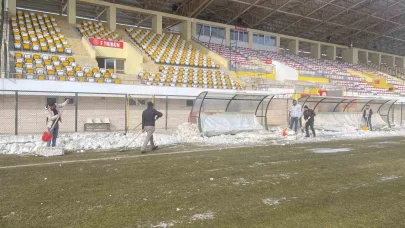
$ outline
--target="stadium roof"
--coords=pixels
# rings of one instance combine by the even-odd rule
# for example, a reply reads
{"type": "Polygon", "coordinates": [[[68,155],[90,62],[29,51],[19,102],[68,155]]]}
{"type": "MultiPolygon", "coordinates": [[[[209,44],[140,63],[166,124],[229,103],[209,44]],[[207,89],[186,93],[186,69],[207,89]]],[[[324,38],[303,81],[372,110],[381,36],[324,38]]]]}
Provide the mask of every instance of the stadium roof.
{"type": "MultiPolygon", "coordinates": [[[[105,0],[110,2],[185,16],[222,23],[241,26],[298,37],[348,46],[352,43],[354,47],[361,48],[405,56],[405,0],[400,0],[105,0]]],[[[16,5],[20,7],[44,10],[60,13],[65,12],[67,0],[19,0],[16,5]]],[[[120,9],[117,13],[117,23],[142,25],[150,27],[151,20],[149,16],[128,12],[120,9]]],[[[77,15],[97,19],[105,20],[107,10],[100,6],[86,5],[82,3],[77,3],[77,15]]],[[[179,22],[172,19],[164,19],[163,26],[167,28],[179,22]]],[[[304,50],[309,47],[299,47],[304,50]]]]}

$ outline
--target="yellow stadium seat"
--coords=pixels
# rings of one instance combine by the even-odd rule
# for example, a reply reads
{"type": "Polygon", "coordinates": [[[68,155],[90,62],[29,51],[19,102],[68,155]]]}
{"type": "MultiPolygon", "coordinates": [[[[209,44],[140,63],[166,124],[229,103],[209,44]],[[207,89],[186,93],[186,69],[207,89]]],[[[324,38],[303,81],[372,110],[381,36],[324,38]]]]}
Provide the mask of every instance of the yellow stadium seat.
{"type": "Polygon", "coordinates": [[[84,77],[78,77],[78,81],[81,82],[85,82],[86,78],[84,77]]]}
{"type": "Polygon", "coordinates": [[[38,80],[46,80],[46,76],[42,75],[38,75],[38,80]]]}
{"type": "Polygon", "coordinates": [[[66,79],[66,76],[59,76],[59,80],[62,81],[66,81],[67,77],[66,79]]]}
{"type": "Polygon", "coordinates": [[[97,83],[103,83],[104,81],[104,79],[102,78],[98,78],[97,81],[97,83]]]}
{"type": "Polygon", "coordinates": [[[15,52],[15,58],[22,58],[22,53],[19,52],[15,52]]]}
{"type": "Polygon", "coordinates": [[[23,77],[23,75],[21,74],[16,74],[15,73],[14,78],[18,79],[22,79],[23,77]]]}
{"type": "Polygon", "coordinates": [[[24,43],[23,45],[23,49],[26,50],[30,50],[31,46],[30,48],[30,44],[24,43]]]}

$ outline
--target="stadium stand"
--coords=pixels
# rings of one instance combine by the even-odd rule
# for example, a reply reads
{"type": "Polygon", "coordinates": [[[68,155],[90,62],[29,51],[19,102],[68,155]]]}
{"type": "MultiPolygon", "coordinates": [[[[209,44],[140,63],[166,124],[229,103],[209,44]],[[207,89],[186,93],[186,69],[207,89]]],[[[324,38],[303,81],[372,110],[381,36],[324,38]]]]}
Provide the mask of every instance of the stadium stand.
{"type": "Polygon", "coordinates": [[[13,29],[14,41],[14,47],[16,51],[14,53],[14,78],[21,79],[55,80],[64,81],[92,82],[105,83],[121,83],[121,81],[115,73],[113,69],[108,69],[93,67],[82,67],[77,64],[74,57],[68,54],[72,54],[72,50],[61,30],[58,25],[55,18],[51,15],[44,14],[25,11],[18,11],[17,16],[11,17],[11,24],[13,29]]]}
{"type": "Polygon", "coordinates": [[[180,87],[207,88],[224,89],[242,89],[239,83],[231,78],[224,70],[219,69],[220,65],[211,60],[212,59],[203,54],[190,43],[181,38],[179,34],[165,33],[161,35],[153,33],[152,31],[138,28],[126,28],[128,34],[135,42],[140,47],[149,55],[156,64],[160,64],[158,73],[148,72],[140,72],[138,76],[145,85],[163,86],[180,87]]]}
{"type": "Polygon", "coordinates": [[[329,78],[331,83],[336,85],[345,87],[347,90],[355,92],[361,95],[371,95],[398,96],[405,95],[404,83],[389,75],[365,67],[365,66],[358,64],[351,64],[341,61],[336,60],[336,61],[312,58],[310,57],[296,55],[289,53],[282,54],[275,52],[264,50],[255,50],[243,47],[234,47],[230,49],[222,45],[216,44],[211,44],[204,42],[200,42],[205,46],[211,50],[227,58],[232,55],[232,60],[238,63],[246,63],[248,58],[256,58],[262,61],[269,59],[277,61],[297,70],[302,75],[316,77],[324,77],[329,78]],[[376,77],[381,77],[387,80],[387,83],[393,87],[392,91],[384,88],[377,88],[367,82],[360,76],[350,74],[349,70],[354,70],[359,72],[366,77],[371,74],[373,78],[376,77]]]}
{"type": "Polygon", "coordinates": [[[220,65],[217,64],[190,44],[190,43],[181,38],[179,34],[165,33],[161,35],[153,33],[152,31],[138,28],[127,28],[126,30],[136,43],[149,54],[156,63],[177,65],[181,65],[193,67],[220,68],[220,65]]]}

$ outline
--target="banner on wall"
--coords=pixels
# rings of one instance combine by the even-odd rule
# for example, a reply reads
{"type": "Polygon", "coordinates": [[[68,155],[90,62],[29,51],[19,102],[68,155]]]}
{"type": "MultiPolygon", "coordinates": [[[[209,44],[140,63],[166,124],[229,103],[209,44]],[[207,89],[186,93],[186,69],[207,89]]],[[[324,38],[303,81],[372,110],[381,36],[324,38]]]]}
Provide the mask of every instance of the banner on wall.
{"type": "Polygon", "coordinates": [[[247,31],[247,28],[246,27],[236,26],[235,25],[235,30],[243,31],[247,31]]]}
{"type": "Polygon", "coordinates": [[[319,95],[320,96],[328,96],[328,91],[326,90],[320,90],[318,91],[319,95]]]}
{"type": "Polygon", "coordinates": [[[123,49],[124,43],[125,42],[117,41],[106,40],[94,38],[89,38],[89,42],[94,46],[100,46],[105,47],[116,48],[123,49]]]}
{"type": "Polygon", "coordinates": [[[267,64],[272,64],[272,60],[270,59],[266,59],[262,61],[267,64]]]}

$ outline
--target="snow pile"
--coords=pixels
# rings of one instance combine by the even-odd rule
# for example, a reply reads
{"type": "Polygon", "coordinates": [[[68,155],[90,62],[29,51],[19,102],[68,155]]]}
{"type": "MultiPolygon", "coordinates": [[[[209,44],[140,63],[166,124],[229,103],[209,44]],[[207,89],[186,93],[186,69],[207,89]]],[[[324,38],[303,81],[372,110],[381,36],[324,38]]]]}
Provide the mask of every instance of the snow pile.
{"type": "MultiPolygon", "coordinates": [[[[197,125],[186,123],[179,126],[173,134],[167,134],[158,133],[154,134],[154,140],[158,146],[164,146],[182,144],[193,144],[198,147],[214,146],[218,148],[222,148],[242,146],[281,145],[309,142],[320,142],[333,140],[350,139],[359,139],[375,137],[405,136],[405,129],[398,129],[387,131],[362,131],[360,130],[339,132],[322,130],[317,132],[317,138],[305,138],[303,134],[282,136],[282,128],[278,127],[272,128],[268,131],[264,130],[255,132],[244,132],[234,135],[222,135],[210,137],[203,137],[199,131],[197,125]]],[[[94,133],[78,133],[60,134],[57,141],[57,146],[62,147],[65,151],[83,152],[87,150],[108,150],[119,149],[125,146],[132,148],[140,148],[146,136],[146,133],[141,134],[137,139],[139,132],[125,134],[116,132],[96,132],[94,133]]],[[[42,148],[46,145],[41,139],[41,135],[26,135],[20,136],[0,135],[0,154],[17,154],[21,155],[38,154],[42,148]]]]}

